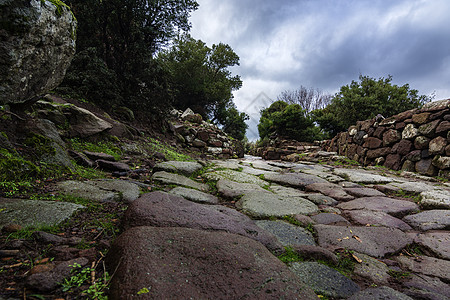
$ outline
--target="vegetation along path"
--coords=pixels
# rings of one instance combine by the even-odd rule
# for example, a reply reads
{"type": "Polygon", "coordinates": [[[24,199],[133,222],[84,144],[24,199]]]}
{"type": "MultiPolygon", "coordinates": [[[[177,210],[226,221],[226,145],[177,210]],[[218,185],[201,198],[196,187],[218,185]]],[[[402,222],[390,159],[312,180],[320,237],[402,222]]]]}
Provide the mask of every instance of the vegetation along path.
{"type": "Polygon", "coordinates": [[[17,295],[18,288],[31,298],[43,299],[48,295],[63,295],[67,298],[83,296],[100,299],[130,299],[136,296],[147,299],[271,299],[448,299],[450,295],[450,232],[450,188],[448,184],[429,181],[417,176],[410,178],[382,169],[345,168],[341,166],[305,162],[297,163],[264,160],[248,156],[242,159],[191,162],[169,161],[156,164],[149,180],[144,183],[127,178],[61,182],[52,187],[54,193],[85,201],[60,202],[56,201],[2,199],[0,222],[4,234],[1,253],[2,294],[17,295]],[[95,214],[93,203],[105,206],[95,221],[83,219],[88,210],[95,214]],[[28,236],[14,226],[28,229],[27,225],[39,225],[41,229],[28,236]],[[65,232],[52,232],[51,224],[70,224],[65,232]]]}

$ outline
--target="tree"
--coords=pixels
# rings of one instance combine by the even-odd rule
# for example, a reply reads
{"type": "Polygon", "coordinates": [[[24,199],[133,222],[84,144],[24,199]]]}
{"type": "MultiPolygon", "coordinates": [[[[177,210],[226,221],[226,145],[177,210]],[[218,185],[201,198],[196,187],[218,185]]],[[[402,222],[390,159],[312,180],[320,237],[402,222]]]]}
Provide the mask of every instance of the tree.
{"type": "Polygon", "coordinates": [[[320,129],[315,126],[313,121],[302,107],[298,104],[288,104],[283,101],[276,101],[268,108],[262,110],[261,113],[260,123],[258,125],[258,129],[261,140],[268,138],[275,134],[281,137],[309,142],[322,138],[320,129]]]}
{"type": "Polygon", "coordinates": [[[239,58],[230,46],[222,43],[208,47],[205,43],[200,40],[196,40],[186,33],[175,40],[173,46],[169,49],[158,54],[158,60],[169,69],[172,76],[172,84],[175,96],[174,107],[181,109],[185,109],[189,107],[206,118],[211,118],[213,122],[224,124],[219,115],[233,105],[233,98],[232,91],[239,89],[243,85],[239,76],[232,76],[228,68],[239,64],[239,58]]]}
{"type": "Polygon", "coordinates": [[[236,139],[242,141],[245,137],[246,130],[249,126],[244,121],[249,120],[249,116],[243,112],[239,112],[233,103],[231,107],[221,109],[219,115],[219,124],[223,124],[222,129],[223,131],[231,136],[236,139]]]}
{"type": "Polygon", "coordinates": [[[82,0],[67,0],[78,20],[77,43],[77,54],[72,65],[67,74],[67,80],[61,85],[67,89],[82,90],[89,95],[88,99],[103,106],[106,101],[109,108],[115,105],[123,105],[148,111],[155,109],[159,112],[164,108],[169,106],[171,97],[167,70],[153,58],[155,52],[174,38],[180,30],[187,31],[191,28],[188,20],[190,13],[198,7],[198,3],[193,0],[82,0]],[[108,79],[118,92],[114,97],[101,98],[110,93],[109,84],[104,85],[100,78],[91,74],[106,73],[110,75],[108,79]],[[76,58],[80,55],[85,55],[82,60],[76,58]],[[86,57],[86,50],[93,56],[86,57]],[[85,84],[83,78],[90,78],[85,84]]]}
{"type": "Polygon", "coordinates": [[[292,91],[290,90],[283,91],[278,97],[278,100],[283,101],[289,104],[298,104],[308,113],[314,110],[321,109],[327,106],[331,101],[332,95],[328,94],[324,94],[320,89],[308,88],[300,85],[300,88],[292,91]]]}
{"type": "Polygon", "coordinates": [[[323,109],[311,112],[314,120],[319,123],[321,127],[333,135],[345,130],[350,126],[356,124],[357,121],[361,121],[372,118],[379,114],[388,117],[410,109],[421,107],[425,103],[431,101],[431,98],[424,95],[418,95],[418,91],[410,88],[408,84],[401,86],[392,84],[392,75],[385,78],[381,77],[377,80],[368,76],[359,75],[359,81],[354,81],[349,85],[342,86],[339,93],[336,94],[329,105],[323,109]]]}

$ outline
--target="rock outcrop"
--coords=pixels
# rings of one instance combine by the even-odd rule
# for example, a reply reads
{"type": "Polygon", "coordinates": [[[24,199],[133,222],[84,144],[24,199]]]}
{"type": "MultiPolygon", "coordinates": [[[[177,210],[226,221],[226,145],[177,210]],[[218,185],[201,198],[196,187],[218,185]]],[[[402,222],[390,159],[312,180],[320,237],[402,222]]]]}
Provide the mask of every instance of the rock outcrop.
{"type": "Polygon", "coordinates": [[[0,0],[0,104],[13,103],[22,103],[57,87],[64,77],[67,69],[74,55],[75,51],[76,20],[69,8],[59,0],[30,0],[26,1],[0,0]]]}

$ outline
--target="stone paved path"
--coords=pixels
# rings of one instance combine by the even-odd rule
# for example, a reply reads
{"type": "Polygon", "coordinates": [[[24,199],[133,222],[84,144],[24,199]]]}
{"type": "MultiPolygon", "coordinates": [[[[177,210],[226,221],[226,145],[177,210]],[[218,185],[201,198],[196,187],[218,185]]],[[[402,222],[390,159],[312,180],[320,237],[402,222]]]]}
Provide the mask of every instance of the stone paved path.
{"type": "Polygon", "coordinates": [[[450,185],[427,181],[422,178],[407,178],[382,170],[338,167],[308,163],[292,163],[265,161],[252,156],[239,160],[216,161],[201,170],[201,164],[166,162],[154,170],[153,180],[162,190],[145,194],[136,200],[126,199],[131,203],[122,224],[125,231],[112,246],[107,259],[111,268],[118,270],[111,283],[112,299],[131,299],[139,293],[149,299],[179,297],[233,299],[237,298],[260,299],[317,299],[317,295],[333,299],[449,299],[450,295],[450,185]],[[278,260],[277,256],[291,259],[278,260]]]}

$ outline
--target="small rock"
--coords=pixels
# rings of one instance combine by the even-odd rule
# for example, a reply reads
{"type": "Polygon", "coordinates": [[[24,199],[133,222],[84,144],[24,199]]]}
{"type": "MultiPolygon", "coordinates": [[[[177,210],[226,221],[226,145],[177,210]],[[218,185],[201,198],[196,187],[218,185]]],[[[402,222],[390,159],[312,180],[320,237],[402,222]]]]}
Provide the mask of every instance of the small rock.
{"type": "Polygon", "coordinates": [[[182,187],[177,187],[173,189],[168,193],[180,196],[188,200],[199,203],[215,204],[219,204],[219,199],[216,197],[212,195],[196,190],[186,188],[182,187]]]}
{"type": "Polygon", "coordinates": [[[362,262],[355,265],[354,273],[373,282],[377,284],[389,284],[388,279],[390,278],[389,271],[389,267],[384,263],[370,256],[360,253],[354,253],[355,256],[362,260],[362,262]]]}
{"type": "Polygon", "coordinates": [[[129,165],[119,162],[104,160],[97,160],[95,161],[99,168],[113,172],[115,171],[124,172],[128,172],[131,170],[129,165]]]}
{"type": "Polygon", "coordinates": [[[450,192],[445,190],[429,190],[421,193],[421,205],[422,205],[427,208],[441,208],[450,209],[450,192]]]}
{"type": "Polygon", "coordinates": [[[292,247],[295,252],[300,256],[306,259],[309,259],[326,261],[334,265],[338,265],[339,261],[338,257],[332,252],[324,248],[316,246],[310,245],[297,245],[292,247]]]}
{"type": "Polygon", "coordinates": [[[117,160],[111,155],[103,153],[86,151],[83,151],[83,152],[86,156],[92,160],[97,161],[95,160],[100,160],[113,161],[113,162],[117,160]]]}

